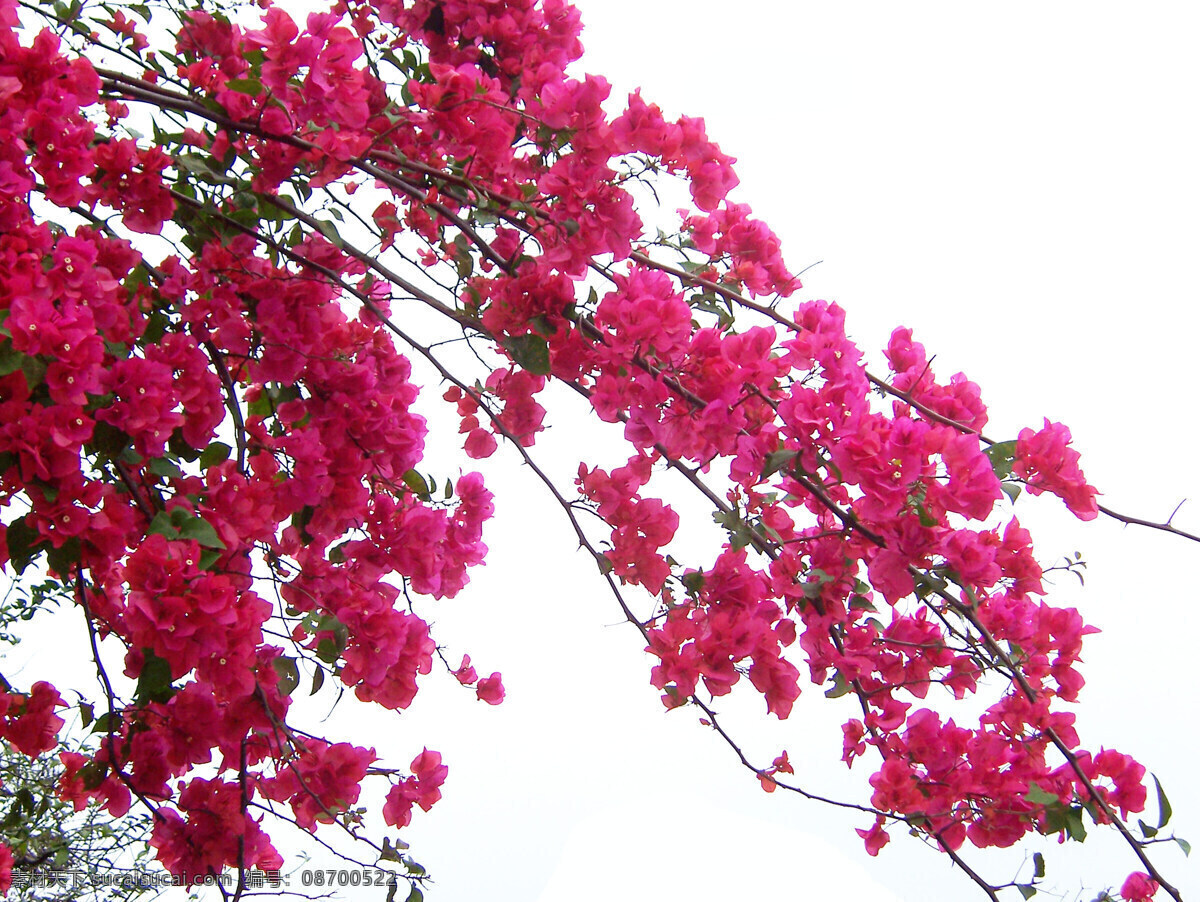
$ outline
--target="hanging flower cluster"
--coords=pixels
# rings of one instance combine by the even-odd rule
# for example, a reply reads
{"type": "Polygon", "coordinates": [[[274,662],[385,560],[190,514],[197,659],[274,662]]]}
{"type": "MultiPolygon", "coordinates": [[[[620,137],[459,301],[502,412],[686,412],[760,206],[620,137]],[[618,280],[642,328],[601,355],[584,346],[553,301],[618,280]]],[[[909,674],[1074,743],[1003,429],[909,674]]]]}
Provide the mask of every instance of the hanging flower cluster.
{"type": "MultiPolygon", "coordinates": [[[[787,301],[800,289],[770,228],[728,195],[739,180],[699,118],[671,118],[635,93],[613,117],[604,78],[566,74],[581,54],[579,13],[562,0],[343,0],[301,22],[267,1],[258,18],[185,3],[154,12],[154,30],[119,11],[63,22],[56,6],[0,0],[0,560],[19,574],[36,563],[72,595],[103,648],[121,647],[132,698],[109,689],[94,754],[64,753],[63,797],[119,815],[137,802],[155,810],[154,846],[164,866],[194,882],[227,868],[280,867],[260,812],[272,809],[307,830],[349,819],[369,774],[392,780],[381,818],[397,828],[439,800],[448,767],[426,748],[403,776],[374,766],[376,751],[305,734],[289,717],[301,666],[391,710],[409,706],[440,652],[412,597],[450,599],[485,557],[483,531],[494,504],[479,472],[422,476],[426,432],[414,363],[458,416],[466,458],[486,460],[505,442],[527,461],[548,418],[548,385],[567,385],[602,422],[620,424],[631,455],[621,467],[581,462],[573,502],[546,480],[649,647],[652,681],[669,709],[728,694],[745,679],[777,718],[788,718],[806,679],[859,704],[843,729],[846,764],[874,754],[866,848],[875,855],[899,822],[955,857],[962,846],[1010,846],[1031,832],[1079,836],[1084,813],[1101,825],[1145,809],[1144,767],[1115,750],[1083,751],[1064,703],[1077,699],[1083,619],[1048,602],[1030,537],[1001,500],[1020,486],[1057,495],[1083,520],[1099,510],[1061,423],[992,445],[979,388],[960,374],[940,383],[909,329],[896,329],[886,349],[890,378],[870,375],[835,303],[787,301]],[[728,539],[712,559],[689,568],[671,554],[680,516],[648,487],[663,469],[676,469],[711,506],[728,539]],[[654,178],[682,178],[694,201],[670,236],[644,227],[637,186],[654,178]],[[925,704],[935,686],[956,700],[1000,686],[980,717],[959,723],[925,704]],[[637,585],[656,599],[650,618],[633,617],[622,587],[637,585]],[[575,515],[583,506],[605,523],[599,539],[575,515]],[[440,352],[447,331],[476,354],[440,352]],[[170,31],[175,44],[153,47],[147,35],[170,31]]],[[[0,736],[28,755],[55,748],[62,697],[46,683],[0,696],[0,736]]],[[[505,697],[499,672],[481,679],[466,655],[452,675],[491,705],[505,697]]],[[[1144,900],[1165,884],[1134,841],[1143,868],[1125,881],[1123,897],[1144,900]]],[[[756,774],[770,792],[793,770],[785,752],[756,774]]]]}

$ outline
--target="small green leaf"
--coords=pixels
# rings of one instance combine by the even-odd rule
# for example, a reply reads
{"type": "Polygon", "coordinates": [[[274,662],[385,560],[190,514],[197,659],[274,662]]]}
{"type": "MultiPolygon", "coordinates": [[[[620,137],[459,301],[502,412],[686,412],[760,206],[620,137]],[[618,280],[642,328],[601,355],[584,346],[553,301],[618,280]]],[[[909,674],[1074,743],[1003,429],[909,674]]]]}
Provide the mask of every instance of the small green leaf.
{"type": "Polygon", "coordinates": [[[226,82],[226,87],[237,92],[254,96],[262,92],[263,88],[262,82],[256,79],[248,78],[241,78],[239,79],[231,79],[226,82]]]}
{"type": "Polygon", "coordinates": [[[1024,800],[1033,804],[1042,806],[1055,805],[1059,803],[1059,797],[1055,794],[1042,789],[1038,784],[1033,783],[1024,797],[1024,800]]]}
{"type": "Polygon", "coordinates": [[[183,475],[179,468],[174,462],[167,458],[155,458],[150,461],[147,468],[155,475],[167,478],[179,478],[183,475]]]}
{"type": "Polygon", "coordinates": [[[162,535],[170,539],[176,538],[179,534],[179,530],[172,521],[170,515],[165,511],[159,511],[152,520],[147,530],[147,535],[162,535]]]}
{"type": "Polygon", "coordinates": [[[993,470],[998,478],[1002,480],[1011,475],[1015,459],[1016,439],[1007,441],[995,443],[984,449],[984,453],[990,460],[993,470]]]}
{"type": "Polygon", "coordinates": [[[310,505],[305,505],[301,510],[292,515],[291,522],[294,528],[296,528],[302,541],[307,545],[312,541],[312,536],[307,532],[307,527],[315,513],[315,508],[310,505]]]}
{"type": "Polygon", "coordinates": [[[405,902],[423,902],[423,894],[418,885],[414,884],[411,887],[410,892],[405,902]]]}
{"type": "Polygon", "coordinates": [[[107,775],[107,768],[93,761],[81,767],[77,775],[81,778],[84,788],[90,791],[97,789],[104,781],[107,775]]]}
{"type": "Polygon", "coordinates": [[[1001,482],[1001,491],[1008,497],[1011,503],[1015,503],[1021,493],[1021,488],[1020,484],[1013,482],[1001,482]]]}
{"type": "Polygon", "coordinates": [[[409,873],[418,877],[426,875],[426,870],[424,867],[409,856],[404,856],[402,862],[409,873]]]}
{"type": "Polygon", "coordinates": [[[841,673],[835,673],[834,686],[824,692],[825,696],[829,698],[838,698],[847,694],[850,690],[850,685],[841,673]]]}
{"type": "Polygon", "coordinates": [[[393,846],[388,838],[384,836],[382,847],[380,854],[380,860],[393,861],[400,864],[402,860],[399,850],[393,846]]]}
{"type": "Polygon", "coordinates": [[[1034,867],[1034,875],[1035,879],[1041,879],[1045,877],[1046,870],[1044,857],[1041,852],[1036,852],[1033,857],[1034,867]]]}
{"type": "Polygon", "coordinates": [[[1083,820],[1083,809],[1080,807],[1071,807],[1066,814],[1066,828],[1068,833],[1072,839],[1079,842],[1083,842],[1086,838],[1086,830],[1083,820]]]}
{"type": "Polygon", "coordinates": [[[407,487],[416,495],[427,500],[430,496],[430,487],[428,483],[422,475],[413,468],[402,475],[402,480],[407,487]]]}
{"type": "Polygon", "coordinates": [[[1031,884],[1023,884],[1016,887],[1023,898],[1026,900],[1030,899],[1037,894],[1036,888],[1031,884]]]}
{"type": "Polygon", "coordinates": [[[1190,843],[1181,837],[1171,837],[1177,843],[1184,853],[1185,857],[1190,856],[1191,847],[1190,843]]]}
{"type": "Polygon", "coordinates": [[[325,677],[325,672],[323,668],[317,667],[314,673],[310,691],[310,695],[314,695],[322,688],[325,677]]]}
{"type": "Polygon", "coordinates": [[[201,454],[199,460],[199,464],[202,469],[207,469],[220,463],[229,458],[232,450],[230,446],[223,442],[216,441],[209,444],[201,454]]]}
{"type": "Polygon", "coordinates": [[[277,657],[272,663],[279,679],[277,686],[278,691],[281,696],[290,696],[299,683],[299,674],[296,659],[285,656],[277,657]]]}
{"type": "Polygon", "coordinates": [[[172,675],[170,665],[165,659],[159,657],[150,649],[143,649],[144,663],[139,676],[135,696],[136,704],[143,705],[153,702],[168,702],[175,692],[172,686],[172,675]]]}
{"type": "Polygon", "coordinates": [[[550,371],[550,363],[548,346],[545,339],[535,334],[531,333],[513,337],[501,342],[515,363],[531,373],[538,375],[548,375],[550,371]]]}
{"type": "Polygon", "coordinates": [[[1140,818],[1137,823],[1144,837],[1152,838],[1158,835],[1158,828],[1152,827],[1140,818]]]}
{"type": "Polygon", "coordinates": [[[79,537],[73,536],[57,548],[51,545],[46,548],[46,555],[47,563],[50,569],[61,576],[66,577],[72,574],[80,560],[81,544],[79,537]]]}
{"type": "Polygon", "coordinates": [[[114,732],[120,728],[121,724],[121,715],[115,712],[107,712],[97,717],[92,726],[91,732],[95,734],[114,732]]]}
{"type": "Polygon", "coordinates": [[[326,663],[332,664],[337,660],[339,653],[335,641],[329,637],[323,637],[318,643],[315,651],[318,659],[326,663]]]}
{"type": "Polygon", "coordinates": [[[21,369],[25,358],[24,354],[14,349],[9,341],[0,342],[0,376],[6,376],[21,369]]]}
{"type": "Polygon", "coordinates": [[[132,438],[124,431],[105,422],[97,422],[94,427],[90,445],[95,451],[111,460],[115,460],[119,458],[124,450],[132,443],[132,438]]]}
{"type": "Polygon", "coordinates": [[[788,467],[791,462],[799,453],[797,450],[781,449],[768,454],[764,462],[763,470],[761,475],[764,480],[768,478],[772,475],[788,467]]]}
{"type": "Polygon", "coordinates": [[[28,787],[22,786],[14,793],[14,807],[24,807],[27,811],[31,813],[35,810],[36,806],[32,793],[28,787]]]}
{"type": "Polygon", "coordinates": [[[336,247],[340,249],[343,247],[344,243],[337,229],[334,224],[323,220],[314,220],[316,228],[336,247]]]}
{"type": "Polygon", "coordinates": [[[20,366],[25,378],[30,391],[33,391],[43,383],[48,367],[46,363],[37,357],[25,356],[20,366]]]}
{"type": "Polygon", "coordinates": [[[214,527],[202,518],[194,517],[184,523],[179,530],[180,537],[192,539],[198,542],[201,546],[212,549],[223,550],[227,547],[218,536],[214,527]]]}
{"type": "Polygon", "coordinates": [[[1160,829],[1166,826],[1172,815],[1172,809],[1159,780],[1156,775],[1152,775],[1155,784],[1159,809],[1160,813],[1158,825],[1160,829]]]}
{"type": "Polygon", "coordinates": [[[8,525],[5,538],[7,543],[9,561],[16,573],[20,575],[41,552],[45,546],[40,540],[40,536],[37,530],[29,524],[26,517],[22,517],[8,525]]]}
{"type": "Polygon", "coordinates": [[[81,702],[79,706],[82,727],[87,728],[94,720],[94,707],[91,703],[81,702]]]}

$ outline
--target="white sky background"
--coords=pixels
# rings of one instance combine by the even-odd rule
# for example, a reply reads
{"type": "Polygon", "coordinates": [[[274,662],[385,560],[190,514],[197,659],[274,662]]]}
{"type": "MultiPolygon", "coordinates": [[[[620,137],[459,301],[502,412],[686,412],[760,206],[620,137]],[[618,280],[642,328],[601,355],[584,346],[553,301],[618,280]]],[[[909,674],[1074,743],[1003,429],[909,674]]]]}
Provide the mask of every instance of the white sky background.
{"type": "MultiPolygon", "coordinates": [[[[849,312],[849,328],[878,369],[888,333],[899,324],[914,328],[943,379],[960,370],[982,386],[997,439],[1049,417],[1070,425],[1090,480],[1116,510],[1161,520],[1186,496],[1177,524],[1200,532],[1192,355],[1198,324],[1193,260],[1200,240],[1197,100],[1200,6],[1056,4],[690,2],[583,0],[585,69],[609,77],[618,97],[638,85],[669,114],[704,115],[710,135],[739,160],[739,199],[778,232],[793,270],[813,264],[797,297],[835,299],[849,312]]],[[[489,476],[499,512],[484,536],[492,551],[462,598],[421,607],[452,656],[469,651],[481,673],[502,670],[510,698],[493,710],[434,673],[411,710],[396,718],[346,701],[327,725],[329,736],[347,728],[391,764],[403,766],[425,745],[441,751],[451,770],[443,801],[404,833],[414,856],[436,875],[432,902],[586,902],[603,899],[959,900],[983,897],[941,857],[899,832],[876,860],[868,858],[852,828],[871,823],[778,792],[768,797],[715,735],[684,710],[665,714],[648,680],[651,663],[583,555],[575,553],[565,521],[526,472],[489,476]]],[[[1064,575],[1055,588],[1105,632],[1088,640],[1080,725],[1086,747],[1116,746],[1159,774],[1175,808],[1178,833],[1200,844],[1200,781],[1195,780],[1197,592],[1191,575],[1200,547],[1174,537],[1102,521],[1079,525],[1055,499],[1021,497],[1015,512],[1034,532],[1044,564],[1079,549],[1089,564],[1085,592],[1064,575]]],[[[720,704],[751,757],[764,764],[787,747],[802,785],[861,802],[870,759],[848,774],[838,759],[848,700],[830,703],[814,685],[785,724],[766,719],[761,699],[720,704]]],[[[1136,868],[1131,853],[1095,833],[1081,849],[1046,845],[1050,884],[1062,898],[1089,900],[1136,868]]],[[[606,467],[624,458],[582,424],[582,408],[568,401],[540,447],[569,473],[582,452],[606,467]]],[[[1173,845],[1156,847],[1155,861],[1188,897],[1200,894],[1200,873],[1173,845]]],[[[984,856],[967,846],[968,859],[997,883],[1010,879],[1026,853],[984,856]]],[[[54,667],[30,642],[29,682],[54,667]]],[[[503,449],[490,464],[516,472],[515,455],[503,449]]],[[[428,467],[436,471],[440,445],[432,443],[428,467]]]]}

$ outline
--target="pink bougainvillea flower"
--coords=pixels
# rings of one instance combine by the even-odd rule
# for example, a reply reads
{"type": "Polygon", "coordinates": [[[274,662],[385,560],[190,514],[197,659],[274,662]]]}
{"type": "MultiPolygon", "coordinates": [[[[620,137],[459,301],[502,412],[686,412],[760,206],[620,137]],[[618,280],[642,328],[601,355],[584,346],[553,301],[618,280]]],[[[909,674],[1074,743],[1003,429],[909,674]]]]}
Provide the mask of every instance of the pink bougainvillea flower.
{"type": "Polygon", "coordinates": [[[1147,902],[1153,898],[1159,889],[1159,884],[1146,873],[1142,872],[1136,872],[1129,875],[1123,883],[1120,890],[1121,898],[1127,902],[1147,902]]]}

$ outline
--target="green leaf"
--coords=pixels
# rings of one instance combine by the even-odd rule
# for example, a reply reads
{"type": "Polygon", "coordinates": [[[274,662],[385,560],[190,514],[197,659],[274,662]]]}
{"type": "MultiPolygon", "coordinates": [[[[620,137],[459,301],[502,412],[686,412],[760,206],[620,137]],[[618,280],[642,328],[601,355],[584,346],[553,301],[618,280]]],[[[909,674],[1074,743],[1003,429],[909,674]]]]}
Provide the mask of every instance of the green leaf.
{"type": "Polygon", "coordinates": [[[196,540],[201,546],[212,549],[223,550],[227,547],[218,536],[215,528],[201,517],[193,517],[188,520],[180,527],[179,532],[180,537],[196,540]]]}
{"type": "Polygon", "coordinates": [[[7,526],[6,540],[10,562],[17,575],[21,575],[29,565],[41,552],[46,544],[40,540],[40,536],[36,529],[29,524],[26,517],[22,517],[7,526]]]}
{"type": "Polygon", "coordinates": [[[302,541],[307,545],[312,541],[312,536],[307,532],[307,527],[315,513],[315,508],[310,505],[306,505],[299,511],[294,514],[291,519],[292,524],[297,530],[302,541]]]}
{"type": "Polygon", "coordinates": [[[94,707],[91,703],[81,702],[79,706],[82,727],[87,728],[94,720],[94,707]]]}
{"type": "Polygon", "coordinates": [[[120,728],[121,722],[121,715],[115,712],[106,712],[96,718],[92,726],[91,732],[94,734],[114,732],[120,728]]]}
{"type": "Polygon", "coordinates": [[[407,487],[416,495],[427,500],[430,496],[430,487],[428,483],[422,475],[414,469],[411,469],[402,475],[402,480],[407,487]]]}
{"type": "Polygon", "coordinates": [[[426,875],[426,870],[424,867],[409,856],[404,856],[402,862],[409,873],[418,877],[426,875]]]}
{"type": "Polygon", "coordinates": [[[1015,503],[1021,493],[1021,488],[1020,484],[1013,482],[1002,482],[1001,485],[1002,492],[1008,497],[1011,503],[1015,503]]]}
{"type": "Polygon", "coordinates": [[[1171,837],[1180,847],[1186,856],[1190,856],[1191,847],[1190,843],[1181,837],[1171,837]]]}
{"type": "Polygon", "coordinates": [[[929,528],[938,526],[938,520],[925,508],[923,504],[918,503],[916,506],[916,511],[918,515],[918,519],[921,526],[929,528]]]}
{"type": "Polygon", "coordinates": [[[173,539],[177,537],[179,533],[178,529],[172,521],[171,516],[165,511],[159,511],[152,520],[147,530],[147,535],[152,535],[156,534],[165,536],[169,539],[173,539]]]}
{"type": "Polygon", "coordinates": [[[322,688],[325,677],[325,672],[323,668],[317,667],[314,673],[310,691],[310,695],[314,695],[322,688]]]}
{"type": "Polygon", "coordinates": [[[548,345],[545,339],[533,333],[511,337],[501,343],[516,363],[526,370],[537,375],[546,375],[550,373],[550,363],[548,345]]]}
{"type": "Polygon", "coordinates": [[[1070,837],[1075,841],[1082,842],[1086,839],[1086,830],[1083,820],[1083,809],[1080,807],[1071,807],[1066,813],[1066,829],[1070,837]]]}
{"type": "Polygon", "coordinates": [[[20,367],[25,377],[28,386],[31,392],[43,383],[48,367],[46,363],[37,357],[25,356],[20,367]]]}
{"type": "Polygon", "coordinates": [[[143,649],[144,663],[138,678],[135,700],[138,705],[144,705],[153,702],[168,702],[176,690],[172,685],[172,675],[169,663],[165,659],[157,657],[151,649],[143,649]]]}
{"type": "Polygon", "coordinates": [[[277,657],[272,663],[279,678],[277,688],[281,696],[290,696],[299,683],[299,674],[296,659],[285,656],[277,657]]]}
{"type": "Polygon", "coordinates": [[[787,467],[794,458],[798,456],[798,450],[780,449],[768,454],[764,462],[763,470],[761,476],[764,480],[787,467]]]}
{"type": "Polygon", "coordinates": [[[1033,804],[1043,806],[1055,805],[1059,804],[1059,797],[1055,794],[1044,790],[1034,782],[1024,797],[1024,800],[1033,804]]]}
{"type": "Polygon", "coordinates": [[[1137,823],[1144,837],[1151,838],[1155,837],[1159,832],[1157,828],[1151,826],[1144,821],[1139,819],[1137,823]]]}
{"type": "Polygon", "coordinates": [[[46,549],[47,563],[51,570],[63,577],[69,576],[76,567],[80,559],[81,549],[81,542],[78,536],[73,536],[57,548],[51,545],[46,549]]]}
{"type": "Polygon", "coordinates": [[[106,422],[96,422],[94,426],[90,446],[96,453],[102,455],[110,460],[116,460],[132,442],[132,438],[124,431],[106,422]]]}
{"type": "Polygon", "coordinates": [[[208,445],[201,454],[199,460],[200,468],[207,469],[220,463],[229,458],[232,450],[230,446],[223,442],[215,441],[208,445]]]}
{"type": "Polygon", "coordinates": [[[1011,475],[1015,457],[1015,452],[1017,441],[1013,440],[995,443],[984,449],[984,453],[989,459],[997,478],[1002,480],[1011,475]]]}
{"type": "Polygon", "coordinates": [[[825,696],[829,698],[838,698],[846,695],[850,690],[850,684],[841,673],[835,673],[834,686],[824,692],[825,696]]]}
{"type": "Polygon", "coordinates": [[[423,894],[418,885],[414,884],[411,887],[410,892],[405,902],[423,902],[423,894]]]}
{"type": "Polygon", "coordinates": [[[25,357],[24,354],[14,349],[9,341],[0,342],[0,376],[6,376],[22,368],[25,357]]]}
{"type": "Polygon", "coordinates": [[[1041,852],[1036,852],[1033,857],[1034,867],[1034,875],[1035,879],[1040,879],[1045,877],[1046,870],[1044,857],[1041,852]]]}
{"type": "Polygon", "coordinates": [[[382,860],[392,861],[398,863],[402,862],[400,852],[397,848],[393,846],[388,838],[384,836],[382,847],[379,858],[382,860]]]}
{"type": "Polygon", "coordinates": [[[107,768],[93,761],[81,767],[77,775],[81,778],[84,788],[90,791],[97,789],[104,781],[107,774],[107,768]]]}
{"type": "Polygon", "coordinates": [[[1160,813],[1158,825],[1160,829],[1166,826],[1172,815],[1172,809],[1159,780],[1156,775],[1152,775],[1155,784],[1159,809],[1160,813]]]}
{"type": "Polygon", "coordinates": [[[336,247],[340,249],[343,247],[344,243],[337,229],[334,224],[323,220],[314,220],[317,229],[336,247]]]}
{"type": "Polygon", "coordinates": [[[1017,888],[1022,897],[1026,900],[1030,899],[1037,894],[1036,888],[1031,884],[1025,884],[1023,885],[1017,885],[1017,888]]]}
{"type": "Polygon", "coordinates": [[[460,234],[455,237],[453,244],[455,249],[454,257],[457,273],[461,279],[469,278],[473,272],[474,266],[474,260],[471,250],[471,246],[464,235],[460,234]]]}
{"type": "Polygon", "coordinates": [[[257,79],[247,78],[241,78],[239,79],[231,79],[226,82],[226,87],[235,91],[253,96],[257,95],[263,91],[263,83],[257,79]]]}
{"type": "Polygon", "coordinates": [[[337,643],[333,638],[327,636],[320,639],[315,651],[318,659],[329,664],[333,664],[341,653],[337,643]]]}
{"type": "Polygon", "coordinates": [[[155,458],[150,461],[147,468],[155,475],[168,478],[180,478],[183,474],[175,462],[167,458],[155,458]]]}
{"type": "Polygon", "coordinates": [[[191,153],[176,155],[175,161],[179,168],[209,183],[234,184],[235,180],[226,175],[217,168],[220,164],[209,156],[191,153]]]}

